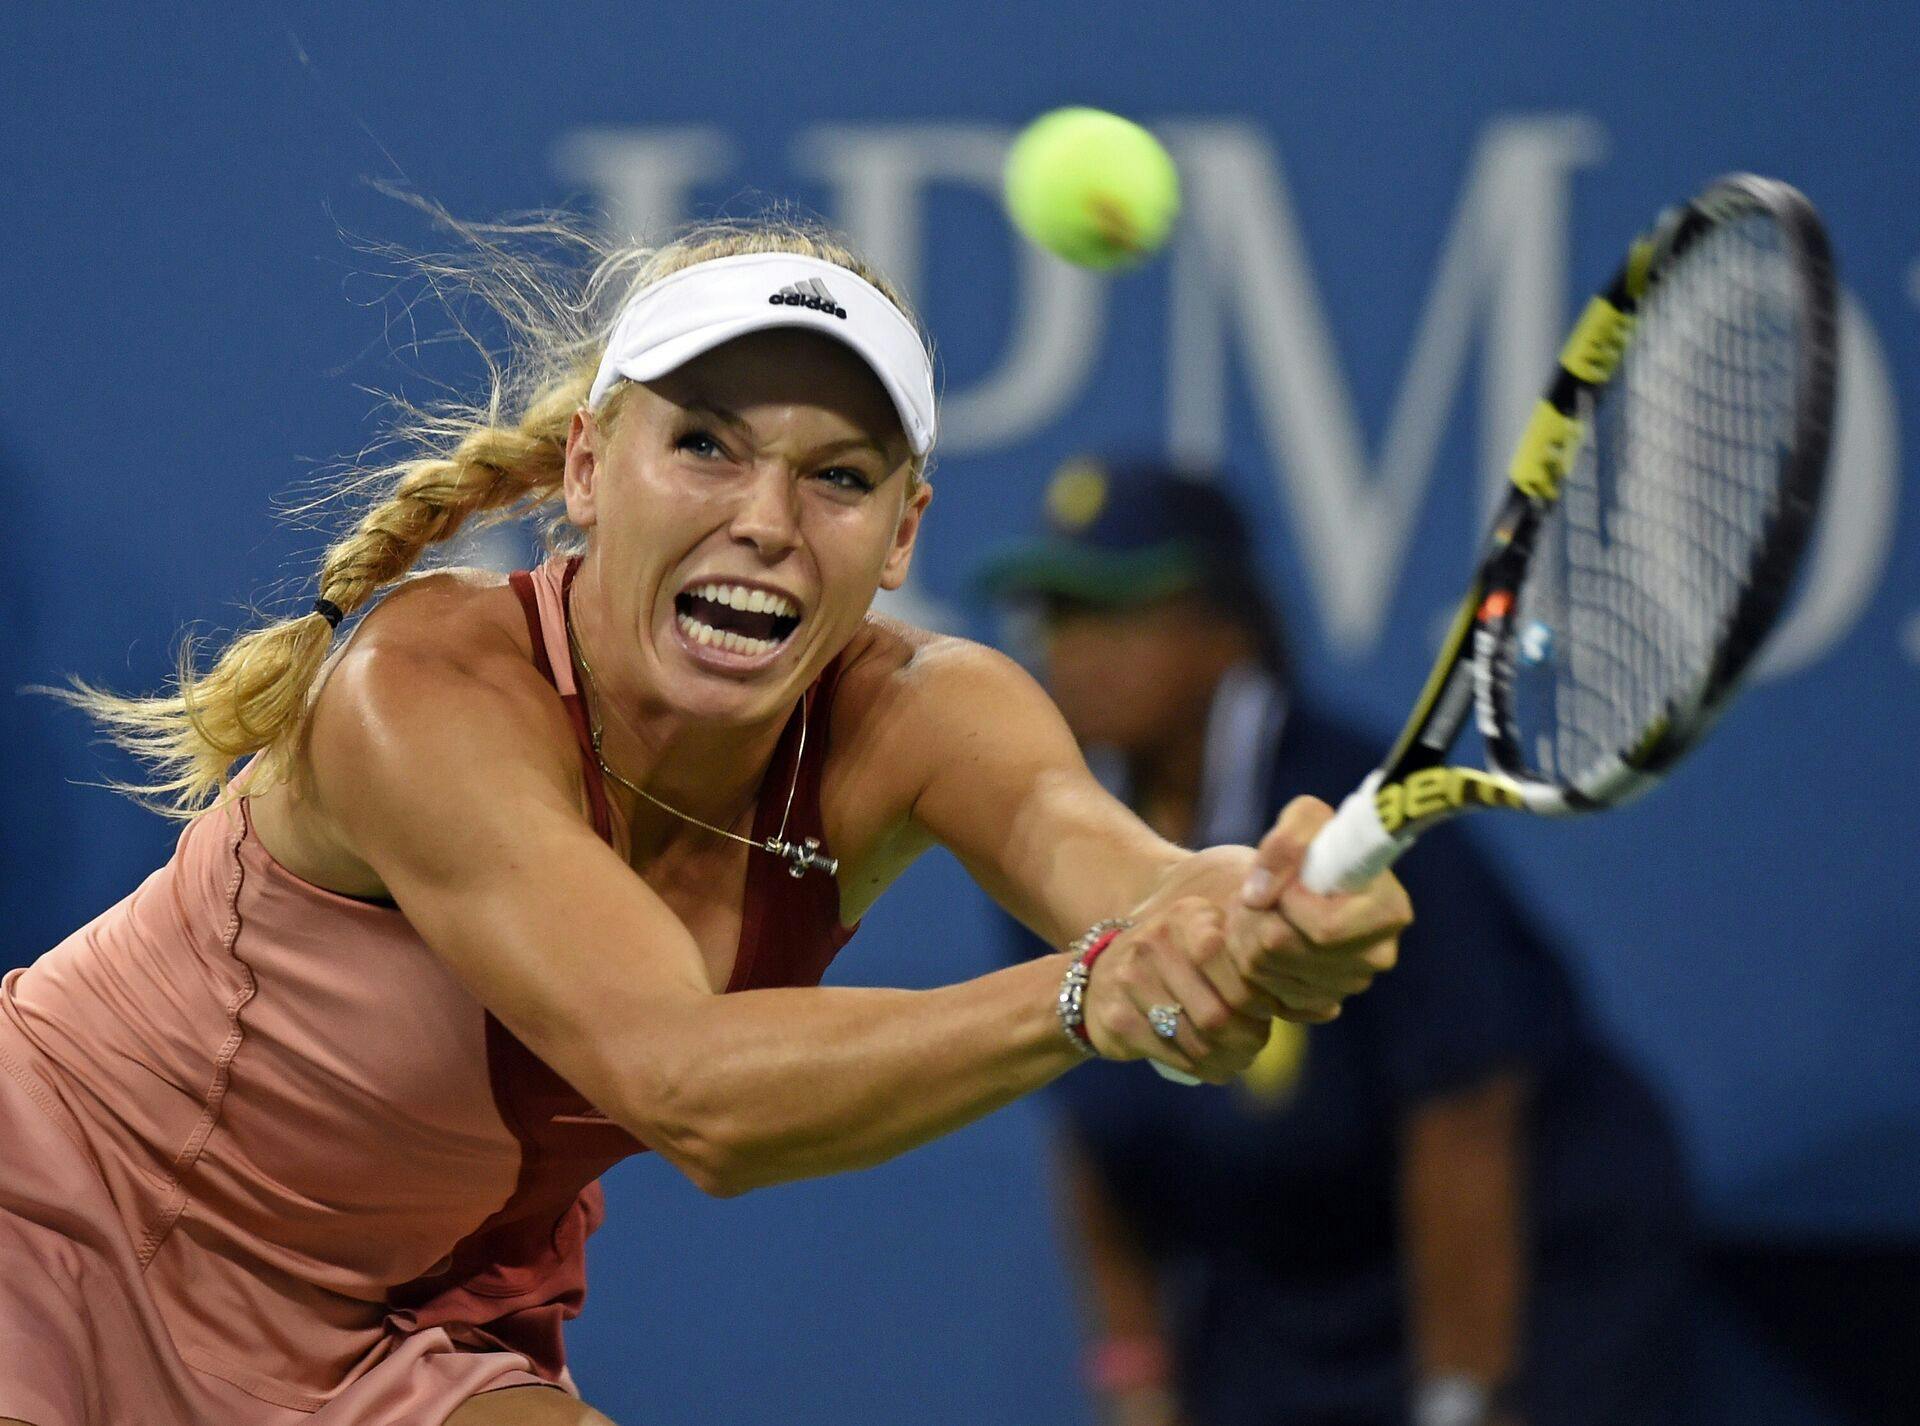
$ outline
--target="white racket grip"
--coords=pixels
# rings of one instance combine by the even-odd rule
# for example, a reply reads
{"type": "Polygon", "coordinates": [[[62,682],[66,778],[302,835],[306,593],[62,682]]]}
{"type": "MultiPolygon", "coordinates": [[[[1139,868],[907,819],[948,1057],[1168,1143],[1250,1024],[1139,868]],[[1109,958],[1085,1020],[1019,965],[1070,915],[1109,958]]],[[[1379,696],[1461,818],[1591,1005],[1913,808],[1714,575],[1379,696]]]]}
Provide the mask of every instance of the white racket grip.
{"type": "Polygon", "coordinates": [[[1333,818],[1319,831],[1308,847],[1300,875],[1301,884],[1318,895],[1355,891],[1391,865],[1412,839],[1397,838],[1387,832],[1378,817],[1375,795],[1383,775],[1377,770],[1340,804],[1333,818]]]}
{"type": "MultiPolygon", "coordinates": [[[[1375,794],[1383,776],[1376,770],[1345,801],[1309,845],[1301,870],[1301,883],[1318,895],[1356,890],[1392,864],[1411,839],[1397,839],[1386,832],[1378,817],[1375,794]]],[[[1198,1085],[1201,1080],[1157,1061],[1149,1061],[1155,1071],[1167,1080],[1184,1085],[1198,1085]]]]}

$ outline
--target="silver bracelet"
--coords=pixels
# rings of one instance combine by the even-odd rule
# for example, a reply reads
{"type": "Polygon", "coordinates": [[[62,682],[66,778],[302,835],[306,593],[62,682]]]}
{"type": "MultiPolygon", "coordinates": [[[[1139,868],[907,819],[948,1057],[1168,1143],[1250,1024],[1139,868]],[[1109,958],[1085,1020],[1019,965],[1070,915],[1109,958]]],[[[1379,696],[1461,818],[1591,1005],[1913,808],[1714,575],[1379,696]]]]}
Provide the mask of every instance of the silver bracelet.
{"type": "Polygon", "coordinates": [[[1057,1000],[1057,1014],[1062,1032],[1082,1058],[1098,1058],[1098,1054],[1084,1028],[1084,998],[1090,975],[1089,952],[1108,933],[1129,929],[1135,924],[1123,917],[1098,921],[1071,944],[1067,952],[1074,957],[1064,976],[1057,1000]]]}

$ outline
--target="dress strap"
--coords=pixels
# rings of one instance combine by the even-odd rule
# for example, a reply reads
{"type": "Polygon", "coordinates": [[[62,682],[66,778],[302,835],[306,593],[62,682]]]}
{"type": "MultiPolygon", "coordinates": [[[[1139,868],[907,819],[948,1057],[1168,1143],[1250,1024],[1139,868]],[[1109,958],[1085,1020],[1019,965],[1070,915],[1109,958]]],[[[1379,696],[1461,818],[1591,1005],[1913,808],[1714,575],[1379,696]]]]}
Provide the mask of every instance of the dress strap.
{"type": "Polygon", "coordinates": [[[595,832],[611,846],[614,842],[612,816],[598,760],[594,753],[587,710],[577,688],[566,631],[565,599],[579,561],[571,558],[561,566],[554,560],[532,571],[514,571],[508,581],[521,603],[527,621],[535,667],[559,694],[577,739],[595,832]]]}
{"type": "MultiPolygon", "coordinates": [[[[756,855],[749,859],[740,941],[729,990],[817,984],[834,955],[854,932],[840,922],[838,881],[816,872],[795,878],[781,858],[756,855]]],[[[753,829],[754,840],[764,842],[775,835],[786,812],[787,788],[793,788],[792,812],[785,831],[788,841],[827,840],[820,800],[824,772],[832,737],[832,707],[844,661],[837,655],[804,696],[805,715],[798,708],[789,721],[763,783],[753,829]]]]}

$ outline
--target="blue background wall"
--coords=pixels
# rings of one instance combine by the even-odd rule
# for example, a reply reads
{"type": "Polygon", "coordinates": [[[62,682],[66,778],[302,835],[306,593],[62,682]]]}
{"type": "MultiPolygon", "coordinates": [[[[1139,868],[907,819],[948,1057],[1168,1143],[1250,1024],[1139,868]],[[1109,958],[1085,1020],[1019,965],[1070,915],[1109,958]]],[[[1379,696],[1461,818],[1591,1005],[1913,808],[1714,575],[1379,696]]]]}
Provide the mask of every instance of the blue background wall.
{"type": "MultiPolygon", "coordinates": [[[[73,673],[126,689],[156,686],[183,623],[227,627],[305,587],[319,537],[274,522],[271,501],[378,430],[368,386],[428,394],[385,286],[341,230],[427,247],[435,237],[365,178],[398,180],[470,217],[578,200],[647,226],[789,197],[846,225],[912,288],[941,345],[950,424],[912,607],[953,627],[993,632],[964,592],[979,552],[1031,520],[1047,472],[1075,447],[1123,443],[1225,457],[1238,493],[1272,522],[1267,557],[1320,689],[1383,728],[1402,710],[1473,545],[1490,453],[1504,446],[1573,304],[1655,209],[1732,167],[1786,176],[1826,211],[1852,302],[1836,500],[1777,666],[1672,788],[1616,818],[1560,828],[1486,827],[1566,944],[1600,1015],[1675,1104],[1712,1231],[1728,1238],[1871,1246],[1920,1239],[1920,917],[1911,900],[1920,565],[1901,507],[1916,493],[1903,447],[1920,367],[1920,113],[1913,96],[1919,23],[1887,6],[1836,5],[1384,6],[907,6],[848,1],[805,8],[438,5],[7,9],[0,16],[0,191],[7,194],[0,455],[8,496],[0,670],[8,689],[73,673]],[[1066,101],[1118,108],[1163,128],[1186,168],[1190,208],[1167,260],[1107,283],[1021,253],[985,185],[1008,132],[1066,101]]],[[[616,1220],[597,1245],[595,1305],[574,1333],[580,1380],[621,1420],[1074,1420],[1071,1311],[1049,1241],[1037,1111],[1024,1105],[876,1172],[710,1204],[649,1161],[613,1175],[616,1220]]],[[[127,890],[167,853],[168,829],[88,782],[121,767],[68,712],[8,693],[3,707],[4,965],[25,962],[127,890]]],[[[949,862],[915,870],[844,956],[839,978],[918,986],[976,974],[992,961],[986,913],[949,862]]],[[[1803,1385],[1722,1322],[1726,1419],[1828,1421],[1803,1385]]]]}

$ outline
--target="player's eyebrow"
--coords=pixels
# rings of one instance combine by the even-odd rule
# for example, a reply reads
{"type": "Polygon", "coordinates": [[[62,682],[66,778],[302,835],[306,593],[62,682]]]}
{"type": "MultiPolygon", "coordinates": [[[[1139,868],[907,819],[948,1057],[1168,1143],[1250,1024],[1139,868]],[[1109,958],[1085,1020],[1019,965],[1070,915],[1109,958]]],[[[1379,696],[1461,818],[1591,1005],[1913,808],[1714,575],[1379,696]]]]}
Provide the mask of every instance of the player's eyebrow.
{"type": "MultiPolygon", "coordinates": [[[[884,462],[889,460],[887,449],[880,441],[870,435],[860,434],[833,439],[809,449],[808,454],[811,459],[823,459],[849,451],[863,451],[871,453],[884,462]]],[[[744,418],[702,394],[694,394],[677,403],[684,412],[711,417],[718,423],[732,428],[743,435],[750,434],[751,428],[744,418]]]]}
{"type": "Polygon", "coordinates": [[[738,414],[701,395],[696,395],[679,403],[683,411],[709,416],[718,422],[744,432],[749,429],[744,419],[738,414]]]}
{"type": "Polygon", "coordinates": [[[846,437],[824,443],[814,448],[811,453],[817,457],[828,456],[850,450],[865,450],[878,456],[883,460],[887,458],[887,451],[879,441],[868,435],[846,437]]]}

